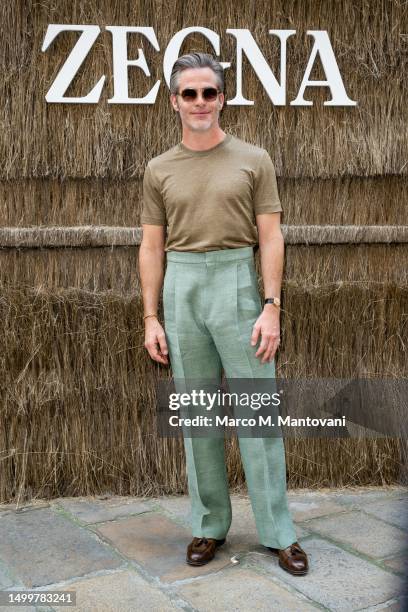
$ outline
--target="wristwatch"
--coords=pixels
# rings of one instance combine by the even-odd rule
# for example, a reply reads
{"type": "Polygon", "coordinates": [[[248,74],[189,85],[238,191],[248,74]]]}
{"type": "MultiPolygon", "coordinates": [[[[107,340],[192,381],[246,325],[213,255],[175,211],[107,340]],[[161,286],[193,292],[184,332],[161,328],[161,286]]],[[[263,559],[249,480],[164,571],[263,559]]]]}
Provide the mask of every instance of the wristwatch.
{"type": "Polygon", "coordinates": [[[281,303],[280,299],[276,297],[271,297],[273,298],[266,298],[264,302],[264,306],[266,304],[273,304],[279,307],[280,307],[281,303]]]}

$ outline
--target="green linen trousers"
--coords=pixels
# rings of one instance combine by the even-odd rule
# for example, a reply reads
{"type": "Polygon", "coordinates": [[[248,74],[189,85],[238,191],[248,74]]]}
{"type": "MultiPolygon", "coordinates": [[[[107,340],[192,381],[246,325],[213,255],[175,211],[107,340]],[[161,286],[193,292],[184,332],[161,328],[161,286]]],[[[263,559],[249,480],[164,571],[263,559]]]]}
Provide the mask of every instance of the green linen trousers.
{"type": "MultiPolygon", "coordinates": [[[[223,369],[227,379],[275,379],[275,361],[263,363],[255,356],[258,346],[251,346],[251,337],[254,323],[262,311],[256,276],[253,246],[202,252],[168,251],[163,290],[164,325],[174,380],[201,379],[221,381],[223,369]]],[[[285,451],[282,437],[239,437],[239,446],[249,494],[260,543],[266,546],[283,549],[296,541],[296,534],[287,504],[285,451]]],[[[191,502],[192,536],[220,539],[225,538],[230,527],[232,518],[224,451],[224,436],[184,437],[189,494],[191,502]]]]}

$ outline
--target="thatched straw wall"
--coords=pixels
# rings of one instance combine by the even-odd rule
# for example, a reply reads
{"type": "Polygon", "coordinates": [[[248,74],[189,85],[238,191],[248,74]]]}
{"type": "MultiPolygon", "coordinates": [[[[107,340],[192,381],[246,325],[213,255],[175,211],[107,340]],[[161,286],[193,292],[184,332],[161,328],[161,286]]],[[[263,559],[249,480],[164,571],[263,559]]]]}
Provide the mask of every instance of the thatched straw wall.
{"type": "MultiPolygon", "coordinates": [[[[68,226],[83,225],[140,226],[141,180],[87,179],[66,179],[62,180],[42,178],[35,179],[0,181],[1,226],[68,226]]],[[[308,178],[298,178],[294,179],[278,177],[278,186],[283,208],[282,219],[284,224],[383,225],[408,225],[407,191],[408,177],[399,175],[366,178],[349,176],[330,179],[308,178]]]]}
{"type": "MultiPolygon", "coordinates": [[[[277,0],[208,2],[204,0],[189,3],[184,0],[143,2],[84,1],[78,4],[65,1],[25,2],[3,3],[1,10],[2,34],[0,99],[8,102],[4,110],[0,150],[1,178],[64,177],[139,178],[148,160],[178,141],[178,125],[169,118],[168,93],[162,74],[163,53],[173,35],[183,28],[200,25],[215,30],[221,38],[222,61],[230,61],[227,89],[230,100],[235,94],[235,38],[224,31],[228,28],[246,28],[250,30],[275,74],[279,74],[280,55],[279,40],[268,34],[268,29],[295,29],[298,35],[289,38],[287,58],[287,107],[273,107],[253,71],[245,61],[244,94],[257,102],[253,107],[227,107],[223,120],[224,128],[244,138],[265,146],[273,155],[278,175],[286,177],[309,177],[368,176],[388,174],[408,174],[406,161],[407,89],[406,73],[408,68],[407,45],[408,7],[402,0],[382,0],[378,2],[277,0]],[[61,33],[44,54],[40,49],[49,23],[98,24],[103,30],[66,95],[86,95],[101,76],[108,75],[99,105],[45,105],[44,96],[78,37],[76,32],[61,33]],[[161,49],[159,53],[140,35],[129,36],[129,58],[137,57],[137,47],[143,48],[152,77],[148,79],[140,69],[129,70],[129,92],[131,96],[146,95],[158,78],[163,80],[154,109],[149,106],[108,105],[105,101],[113,95],[111,33],[103,29],[107,25],[140,25],[154,27],[161,49]],[[327,88],[308,88],[306,98],[315,102],[315,107],[291,107],[288,103],[296,98],[313,43],[306,30],[323,29],[328,31],[348,95],[359,104],[355,107],[323,107],[321,102],[328,99],[327,88]]],[[[181,50],[212,50],[208,42],[199,34],[188,38],[181,50]]],[[[321,81],[325,76],[318,61],[310,78],[321,81]]]]}
{"type": "MultiPolygon", "coordinates": [[[[165,2],[18,2],[1,6],[0,95],[0,335],[3,344],[0,359],[0,499],[112,492],[137,494],[184,491],[186,487],[182,444],[155,436],[155,381],[172,373],[151,361],[143,347],[142,313],[137,263],[143,170],[148,160],[180,140],[179,124],[170,111],[162,70],[163,53],[171,37],[182,28],[197,25],[215,30],[221,37],[221,60],[233,62],[227,73],[227,99],[235,94],[235,44],[225,28],[249,28],[277,77],[279,73],[279,42],[268,34],[269,29],[297,29],[297,35],[288,39],[287,107],[273,107],[248,63],[244,60],[244,95],[256,101],[253,107],[226,107],[221,120],[225,130],[268,149],[274,161],[284,213],[282,219],[287,246],[283,287],[282,344],[277,361],[278,375],[306,377],[407,377],[408,300],[407,195],[408,180],[407,133],[408,5],[403,1],[360,2],[328,0],[320,2],[287,1],[165,2]],[[45,54],[40,49],[49,23],[98,24],[103,30],[66,95],[85,95],[103,73],[108,77],[98,105],[46,104],[44,96],[79,35],[70,31],[59,35],[45,54]],[[161,49],[158,53],[140,35],[129,36],[129,58],[136,57],[138,47],[143,48],[152,75],[149,80],[137,69],[129,69],[129,94],[135,96],[145,95],[157,79],[163,80],[155,106],[107,104],[113,93],[111,34],[103,29],[107,25],[141,25],[154,27],[161,49]],[[288,103],[296,97],[312,45],[306,30],[327,29],[348,95],[359,104],[355,107],[324,107],[328,89],[308,88],[304,97],[314,102],[313,107],[291,107],[288,103]]],[[[389,483],[403,480],[404,439],[362,439],[286,440],[289,486],[306,486],[389,483]]],[[[243,475],[236,443],[228,442],[228,469],[232,485],[242,486],[243,475]]],[[[180,52],[212,49],[201,35],[188,37],[180,52]]],[[[325,78],[319,62],[310,76],[316,80],[325,78]]]]}

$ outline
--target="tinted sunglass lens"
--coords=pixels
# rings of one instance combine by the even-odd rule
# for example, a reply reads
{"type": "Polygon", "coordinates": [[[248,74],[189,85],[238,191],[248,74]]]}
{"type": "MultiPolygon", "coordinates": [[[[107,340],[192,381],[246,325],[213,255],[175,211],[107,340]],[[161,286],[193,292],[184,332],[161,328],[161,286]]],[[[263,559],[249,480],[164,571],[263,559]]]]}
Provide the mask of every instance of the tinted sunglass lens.
{"type": "Polygon", "coordinates": [[[197,92],[193,89],[186,89],[181,92],[181,94],[182,98],[186,101],[191,101],[195,100],[197,96],[197,92]]]}
{"type": "Polygon", "coordinates": [[[212,101],[216,99],[218,94],[218,93],[217,89],[213,88],[206,88],[205,90],[204,88],[203,95],[204,99],[208,101],[212,101]]]}

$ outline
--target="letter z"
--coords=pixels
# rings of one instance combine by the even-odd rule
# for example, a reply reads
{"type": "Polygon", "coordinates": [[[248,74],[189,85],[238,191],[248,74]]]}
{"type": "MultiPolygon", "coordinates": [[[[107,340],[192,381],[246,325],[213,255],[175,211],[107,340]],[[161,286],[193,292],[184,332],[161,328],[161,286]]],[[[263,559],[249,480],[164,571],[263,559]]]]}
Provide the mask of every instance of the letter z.
{"type": "Polygon", "coordinates": [[[90,93],[83,97],[64,97],[65,93],[93,45],[101,30],[99,26],[95,25],[79,25],[49,24],[41,50],[45,52],[54,39],[60,32],[69,30],[82,32],[82,33],[48,91],[45,97],[47,102],[86,103],[98,103],[105,80],[105,75],[101,77],[90,93]]]}

